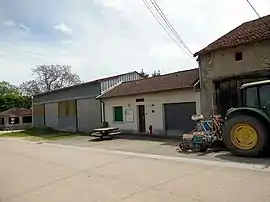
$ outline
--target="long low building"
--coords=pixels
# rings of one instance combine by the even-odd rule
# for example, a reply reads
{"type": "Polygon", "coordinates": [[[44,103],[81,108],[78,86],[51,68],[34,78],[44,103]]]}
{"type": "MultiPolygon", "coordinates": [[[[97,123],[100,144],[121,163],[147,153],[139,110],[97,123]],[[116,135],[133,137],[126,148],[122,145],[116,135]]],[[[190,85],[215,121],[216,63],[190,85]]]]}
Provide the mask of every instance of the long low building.
{"type": "Polygon", "coordinates": [[[34,96],[33,101],[33,127],[40,128],[49,127],[57,130],[75,132],[91,132],[95,128],[100,126],[103,121],[102,112],[102,103],[95,98],[114,86],[119,84],[122,82],[137,80],[143,78],[137,71],[124,74],[105,78],[57,90],[48,92],[34,96]]]}
{"type": "Polygon", "coordinates": [[[151,125],[153,134],[158,135],[179,136],[185,132],[189,132],[196,127],[196,123],[190,119],[193,114],[200,114],[201,110],[200,102],[199,79],[199,68],[193,69],[150,78],[136,81],[125,82],[99,96],[104,104],[104,114],[106,122],[108,122],[109,126],[120,128],[123,132],[132,133],[138,133],[149,134],[149,128],[151,125]]]}

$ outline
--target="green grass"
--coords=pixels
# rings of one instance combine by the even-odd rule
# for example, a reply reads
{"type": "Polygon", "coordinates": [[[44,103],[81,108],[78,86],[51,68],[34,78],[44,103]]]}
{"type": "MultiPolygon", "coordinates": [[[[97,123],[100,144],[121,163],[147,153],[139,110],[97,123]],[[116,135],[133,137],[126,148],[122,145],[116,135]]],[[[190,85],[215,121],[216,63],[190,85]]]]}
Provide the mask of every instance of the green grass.
{"type": "Polygon", "coordinates": [[[29,129],[27,130],[18,132],[0,133],[0,138],[4,137],[13,138],[19,138],[34,141],[49,141],[62,139],[66,139],[74,137],[81,135],[76,133],[62,132],[51,129],[29,129]]]}

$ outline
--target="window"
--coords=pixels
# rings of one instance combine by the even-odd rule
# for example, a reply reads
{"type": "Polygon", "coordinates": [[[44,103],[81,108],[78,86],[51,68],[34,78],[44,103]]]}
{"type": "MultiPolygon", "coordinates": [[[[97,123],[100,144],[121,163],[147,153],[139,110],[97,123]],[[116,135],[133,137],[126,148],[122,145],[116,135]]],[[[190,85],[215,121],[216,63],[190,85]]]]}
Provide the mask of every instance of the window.
{"type": "Polygon", "coordinates": [[[24,117],[23,118],[23,123],[32,123],[32,116],[26,116],[24,117]]]}
{"type": "Polygon", "coordinates": [[[247,88],[246,91],[246,105],[249,107],[254,107],[258,106],[259,102],[258,101],[257,91],[257,87],[250,87],[252,88],[247,88]]]}
{"type": "Polygon", "coordinates": [[[144,98],[139,98],[135,100],[137,101],[135,102],[144,102],[144,98]]]}
{"type": "Polygon", "coordinates": [[[122,122],[123,120],[123,111],[122,106],[118,106],[113,108],[114,110],[114,121],[118,122],[122,122]]]}
{"type": "Polygon", "coordinates": [[[242,52],[236,52],[235,55],[235,60],[237,61],[241,61],[243,59],[242,52]]]}
{"type": "Polygon", "coordinates": [[[4,125],[4,118],[0,118],[0,125],[4,125]]]}
{"type": "Polygon", "coordinates": [[[259,91],[260,93],[260,102],[261,106],[263,106],[270,107],[270,85],[263,85],[265,86],[261,86],[259,91]]]}

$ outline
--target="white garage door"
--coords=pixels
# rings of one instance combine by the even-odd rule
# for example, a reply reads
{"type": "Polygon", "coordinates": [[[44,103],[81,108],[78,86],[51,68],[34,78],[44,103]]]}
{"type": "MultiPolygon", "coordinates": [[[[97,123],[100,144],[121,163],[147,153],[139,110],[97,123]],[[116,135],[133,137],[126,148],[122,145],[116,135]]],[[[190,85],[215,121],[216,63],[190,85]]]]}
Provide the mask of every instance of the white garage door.
{"type": "Polygon", "coordinates": [[[97,128],[101,126],[101,113],[100,102],[94,98],[90,98],[88,99],[83,99],[77,100],[77,112],[78,130],[81,132],[90,132],[95,128],[97,128]]]}
{"type": "Polygon", "coordinates": [[[49,104],[45,104],[45,123],[46,127],[48,127],[56,129],[58,128],[58,103],[47,103],[49,104]]]}

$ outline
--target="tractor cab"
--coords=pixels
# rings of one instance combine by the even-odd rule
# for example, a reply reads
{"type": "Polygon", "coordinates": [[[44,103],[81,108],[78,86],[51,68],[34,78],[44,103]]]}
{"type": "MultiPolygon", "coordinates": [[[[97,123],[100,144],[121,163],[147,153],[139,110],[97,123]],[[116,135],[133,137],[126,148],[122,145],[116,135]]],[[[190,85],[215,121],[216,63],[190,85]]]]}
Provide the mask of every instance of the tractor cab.
{"type": "Polygon", "coordinates": [[[242,85],[240,89],[241,91],[241,97],[242,97],[239,107],[246,107],[257,108],[263,110],[269,117],[270,115],[270,80],[264,80],[266,81],[261,81],[244,84],[242,85]]]}
{"type": "Polygon", "coordinates": [[[241,100],[237,108],[233,108],[228,111],[226,117],[225,125],[223,135],[224,142],[227,148],[234,154],[240,156],[245,156],[252,157],[257,156],[268,147],[270,130],[270,80],[265,80],[263,81],[253,82],[251,83],[243,84],[240,89],[241,93],[241,100]]]}

